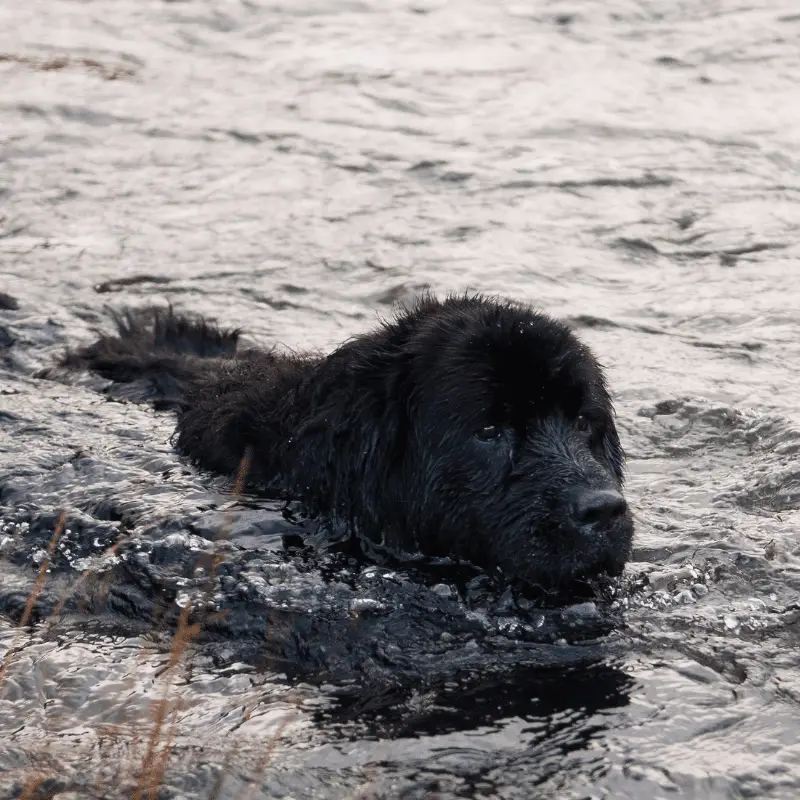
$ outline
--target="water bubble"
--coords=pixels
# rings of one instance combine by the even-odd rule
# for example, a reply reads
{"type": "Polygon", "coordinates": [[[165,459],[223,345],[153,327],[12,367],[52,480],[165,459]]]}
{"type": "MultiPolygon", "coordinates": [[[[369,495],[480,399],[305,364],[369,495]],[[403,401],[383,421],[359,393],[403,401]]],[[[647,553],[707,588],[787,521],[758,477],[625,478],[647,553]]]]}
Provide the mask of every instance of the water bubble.
{"type": "Polygon", "coordinates": [[[758,612],[762,612],[766,611],[767,607],[765,602],[758,598],[753,597],[747,600],[747,606],[751,611],[758,612]]]}
{"type": "Polygon", "coordinates": [[[389,609],[385,604],[377,600],[369,598],[356,598],[350,602],[350,613],[356,616],[365,613],[386,613],[389,609]]]}

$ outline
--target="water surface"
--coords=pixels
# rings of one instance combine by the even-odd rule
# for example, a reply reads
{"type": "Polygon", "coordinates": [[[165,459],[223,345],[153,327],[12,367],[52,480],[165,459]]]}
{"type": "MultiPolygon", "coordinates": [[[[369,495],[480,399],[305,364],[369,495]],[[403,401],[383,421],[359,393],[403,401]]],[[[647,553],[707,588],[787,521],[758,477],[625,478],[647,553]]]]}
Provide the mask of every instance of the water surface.
{"type": "Polygon", "coordinates": [[[338,2],[31,0],[0,7],[0,261],[0,400],[0,648],[7,662],[0,694],[0,795],[103,797],[132,796],[241,798],[796,798],[800,792],[800,403],[797,390],[800,227],[800,14],[792,0],[445,2],[441,0],[338,2]],[[373,325],[394,303],[429,288],[441,292],[468,288],[518,297],[569,319],[609,369],[629,464],[629,499],[637,514],[636,554],[617,597],[545,612],[480,580],[376,567],[299,546],[305,524],[264,498],[232,497],[229,484],[188,469],[170,449],[171,416],[106,398],[93,378],[71,384],[34,377],[70,343],[88,341],[113,307],[167,302],[245,329],[252,342],[324,349],[373,325]],[[185,649],[168,638],[188,604],[204,616],[185,649]],[[28,600],[44,560],[43,585],[22,630],[28,600]],[[62,511],[67,515],[50,559],[47,550],[62,511]]]}

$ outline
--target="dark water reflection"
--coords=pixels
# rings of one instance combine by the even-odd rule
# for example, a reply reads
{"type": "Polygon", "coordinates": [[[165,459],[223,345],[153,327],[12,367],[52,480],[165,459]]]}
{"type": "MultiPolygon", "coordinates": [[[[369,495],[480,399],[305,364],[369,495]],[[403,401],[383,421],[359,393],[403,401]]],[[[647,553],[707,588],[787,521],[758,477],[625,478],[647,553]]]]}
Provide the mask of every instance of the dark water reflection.
{"type": "Polygon", "coordinates": [[[800,405],[797,398],[800,196],[797,120],[800,18],[792,0],[497,2],[295,0],[291,3],[32,0],[0,6],[0,652],[6,663],[0,694],[0,796],[146,797],[157,783],[163,797],[795,798],[800,790],[800,467],[800,405]],[[310,526],[267,498],[232,497],[229,484],[187,469],[169,446],[173,418],[104,394],[94,378],[65,383],[36,377],[68,343],[87,340],[107,319],[104,307],[159,302],[207,314],[265,344],[324,348],[368,327],[394,303],[424,289],[493,291],[530,300],[570,320],[609,368],[629,463],[628,495],[637,515],[636,552],[621,591],[600,601],[545,610],[474,575],[370,565],[356,554],[302,547],[310,526]],[[62,511],[66,521],[49,558],[48,548],[62,511]],[[27,603],[45,561],[37,602],[27,603]]]}

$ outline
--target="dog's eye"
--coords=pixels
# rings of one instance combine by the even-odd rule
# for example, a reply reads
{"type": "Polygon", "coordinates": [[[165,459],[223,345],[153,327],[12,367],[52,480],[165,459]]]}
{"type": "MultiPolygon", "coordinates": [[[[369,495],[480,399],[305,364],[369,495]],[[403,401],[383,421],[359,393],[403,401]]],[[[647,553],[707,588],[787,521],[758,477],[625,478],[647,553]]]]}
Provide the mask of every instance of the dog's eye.
{"type": "Polygon", "coordinates": [[[493,425],[487,425],[478,430],[475,434],[476,438],[482,441],[490,441],[496,439],[500,436],[501,430],[499,426],[493,425]]]}
{"type": "Polygon", "coordinates": [[[587,417],[583,415],[579,415],[575,422],[575,426],[576,430],[582,433],[586,433],[590,432],[591,428],[591,421],[587,417]]]}

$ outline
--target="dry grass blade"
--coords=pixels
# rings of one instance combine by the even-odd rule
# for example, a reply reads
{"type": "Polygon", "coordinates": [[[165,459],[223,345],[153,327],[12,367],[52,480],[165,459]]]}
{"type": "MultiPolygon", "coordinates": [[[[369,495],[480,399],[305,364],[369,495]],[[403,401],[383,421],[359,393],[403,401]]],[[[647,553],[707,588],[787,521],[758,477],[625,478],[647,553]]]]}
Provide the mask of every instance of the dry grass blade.
{"type": "Polygon", "coordinates": [[[33,800],[34,794],[39,787],[45,780],[45,776],[34,776],[24,783],[20,796],[20,800],[33,800]]]}
{"type": "Polygon", "coordinates": [[[248,446],[245,450],[244,454],[240,462],[239,468],[237,472],[237,476],[232,494],[235,499],[240,497],[243,493],[247,477],[250,469],[252,458],[252,448],[248,446]]]}
{"type": "MultiPolygon", "coordinates": [[[[19,625],[20,630],[27,626],[32,614],[37,599],[45,584],[48,570],[58,542],[64,530],[66,519],[66,514],[64,510],[59,516],[48,546],[47,553],[40,566],[34,586],[27,599],[19,625]]],[[[19,651],[18,643],[15,642],[8,650],[0,667],[0,685],[1,685],[13,660],[14,655],[19,651]]]]}
{"type": "MultiPolygon", "coordinates": [[[[168,739],[160,758],[156,759],[157,752],[170,703],[171,679],[174,669],[181,661],[188,645],[198,636],[201,630],[201,623],[188,624],[192,608],[191,602],[187,602],[182,610],[173,639],[168,662],[163,675],[166,682],[163,697],[156,703],[154,721],[143,760],[133,800],[141,800],[146,787],[150,798],[154,798],[162,780],[171,749],[171,741],[174,735],[175,727],[174,721],[170,728],[168,739]]],[[[241,496],[250,467],[252,450],[247,448],[240,464],[232,494],[235,499],[241,496]]],[[[206,593],[206,601],[212,596],[217,568],[225,557],[219,555],[215,555],[206,593]]],[[[227,538],[229,533],[223,532],[219,538],[227,538]]]]}
{"type": "Polygon", "coordinates": [[[235,739],[227,750],[219,773],[216,778],[208,797],[208,800],[218,800],[223,785],[231,766],[231,764],[234,750],[238,744],[235,739]]]}
{"type": "Polygon", "coordinates": [[[34,587],[29,596],[21,619],[19,625],[20,629],[26,627],[30,618],[36,601],[46,581],[46,574],[51,562],[59,539],[64,529],[66,518],[66,512],[62,512],[59,517],[48,547],[47,555],[41,564],[34,587]]]}
{"type": "Polygon", "coordinates": [[[143,760],[138,783],[132,800],[141,800],[144,789],[147,784],[150,788],[150,793],[154,791],[153,783],[154,761],[169,703],[168,698],[164,697],[156,703],[154,724],[148,742],[148,746],[143,760]]]}
{"type": "MultiPolygon", "coordinates": [[[[67,590],[62,596],[51,614],[46,620],[47,624],[51,624],[55,622],[59,616],[67,600],[91,577],[97,574],[97,570],[91,568],[84,571],[75,582],[70,585],[67,590]]],[[[117,541],[103,552],[100,557],[101,560],[115,555],[117,551],[129,537],[125,536],[117,541]]]]}
{"type": "Polygon", "coordinates": [[[248,793],[244,796],[244,800],[253,800],[266,771],[272,758],[273,753],[285,729],[290,723],[294,721],[299,714],[299,712],[288,716],[282,721],[273,735],[270,739],[263,753],[256,766],[255,775],[250,784],[248,793]]]}
{"type": "Polygon", "coordinates": [[[156,753],[161,739],[161,735],[169,706],[169,696],[171,688],[170,680],[173,667],[179,662],[188,643],[198,633],[194,629],[200,627],[195,625],[188,626],[188,619],[191,609],[191,604],[187,603],[182,610],[175,634],[169,660],[165,672],[166,683],[163,697],[156,703],[153,727],[150,734],[146,751],[142,761],[139,779],[132,800],[141,800],[145,787],[149,787],[150,795],[157,789],[154,770],[156,753]]]}
{"type": "Polygon", "coordinates": [[[152,771],[152,775],[149,787],[149,800],[156,800],[158,786],[162,783],[167,764],[172,753],[174,739],[177,722],[177,715],[182,706],[179,701],[173,708],[170,718],[170,723],[167,735],[167,742],[160,753],[152,771]]]}

